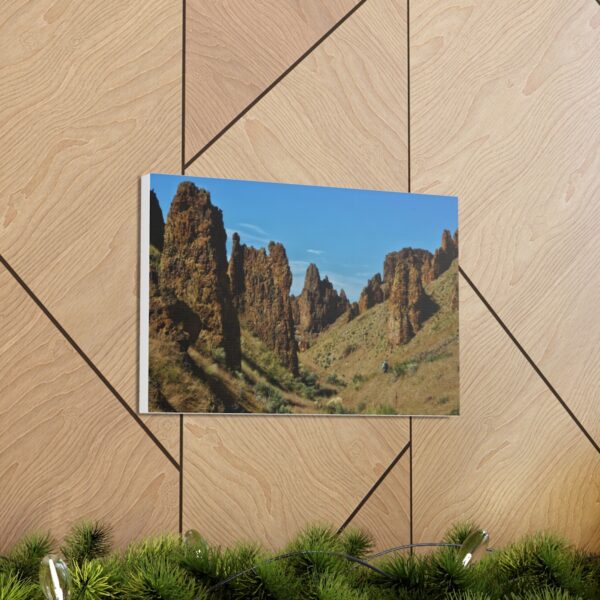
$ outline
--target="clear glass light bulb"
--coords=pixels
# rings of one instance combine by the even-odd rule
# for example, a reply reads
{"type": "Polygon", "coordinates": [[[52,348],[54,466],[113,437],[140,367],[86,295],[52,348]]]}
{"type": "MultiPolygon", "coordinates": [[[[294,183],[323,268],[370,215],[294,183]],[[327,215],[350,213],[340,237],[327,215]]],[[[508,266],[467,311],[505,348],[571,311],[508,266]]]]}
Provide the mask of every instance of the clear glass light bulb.
{"type": "Polygon", "coordinates": [[[478,561],[486,551],[489,543],[489,534],[484,530],[478,530],[473,532],[466,538],[458,551],[458,558],[464,567],[478,561]]]}
{"type": "Polygon", "coordinates": [[[42,590],[47,600],[67,600],[71,598],[71,577],[66,563],[63,557],[59,555],[46,555],[41,562],[39,572],[39,579],[42,590]]]}
{"type": "Polygon", "coordinates": [[[200,533],[197,530],[191,529],[187,530],[183,536],[183,542],[187,545],[193,547],[197,547],[202,545],[205,543],[200,533]]]}

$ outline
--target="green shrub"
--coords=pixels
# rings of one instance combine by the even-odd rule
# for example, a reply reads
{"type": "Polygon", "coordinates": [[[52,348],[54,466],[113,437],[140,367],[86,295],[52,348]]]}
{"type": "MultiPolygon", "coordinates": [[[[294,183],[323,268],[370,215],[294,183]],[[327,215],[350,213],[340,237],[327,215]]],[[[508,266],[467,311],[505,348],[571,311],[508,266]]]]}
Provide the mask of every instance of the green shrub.
{"type": "Polygon", "coordinates": [[[474,573],[473,569],[465,568],[457,558],[457,553],[455,549],[443,548],[443,549],[429,556],[426,577],[426,587],[432,595],[432,597],[443,597],[448,594],[468,591],[474,584],[474,573]]]}
{"type": "Polygon", "coordinates": [[[343,552],[352,556],[359,558],[365,558],[374,546],[374,541],[371,535],[364,531],[359,529],[345,529],[341,536],[340,540],[343,552]]]}
{"type": "Polygon", "coordinates": [[[355,390],[359,390],[362,385],[366,380],[366,376],[357,373],[353,375],[352,380],[353,387],[355,390]]]}
{"type": "Polygon", "coordinates": [[[397,378],[403,377],[406,375],[414,374],[418,368],[418,363],[414,361],[406,361],[399,363],[394,363],[392,366],[392,371],[397,378]]]}
{"type": "Polygon", "coordinates": [[[51,552],[54,546],[54,542],[49,533],[31,533],[23,538],[0,563],[0,571],[13,574],[23,581],[38,582],[40,563],[43,557],[51,552]]]}
{"type": "Polygon", "coordinates": [[[489,560],[489,568],[485,570],[489,580],[494,582],[506,596],[545,591],[567,592],[576,596],[584,593],[586,585],[583,575],[583,564],[581,558],[569,548],[568,544],[560,538],[549,535],[534,535],[492,554],[489,560]]]}
{"type": "Polygon", "coordinates": [[[467,539],[467,537],[480,529],[472,521],[461,521],[453,525],[445,534],[442,541],[445,543],[460,545],[467,539]]]}
{"type": "MultiPolygon", "coordinates": [[[[600,558],[581,554],[558,538],[546,535],[531,536],[485,555],[479,562],[463,568],[456,548],[440,548],[425,554],[404,552],[379,558],[368,558],[374,543],[369,534],[356,530],[337,531],[328,526],[311,526],[300,532],[284,550],[291,556],[266,553],[255,544],[239,544],[229,549],[212,546],[199,536],[187,536],[184,544],[179,536],[168,535],[133,543],[122,552],[99,558],[85,558],[109,551],[104,527],[89,523],[75,526],[63,546],[71,555],[70,569],[73,585],[72,600],[435,600],[599,600],[600,558]],[[346,559],[347,555],[367,560],[380,571],[376,572],[346,559]]],[[[33,534],[27,537],[0,561],[0,600],[43,600],[37,581],[40,560],[52,547],[50,535],[33,534]]],[[[478,527],[471,523],[457,523],[442,538],[448,543],[459,544],[478,527]]]]}
{"type": "Polygon", "coordinates": [[[40,590],[38,586],[28,581],[24,581],[15,574],[5,573],[0,573],[0,600],[30,600],[40,598],[42,598],[40,590]]]}
{"type": "Polygon", "coordinates": [[[226,353],[224,348],[220,347],[215,347],[211,349],[211,355],[214,361],[222,365],[226,365],[226,353]]]}
{"type": "Polygon", "coordinates": [[[110,552],[112,541],[112,532],[109,527],[99,522],[90,522],[86,521],[77,524],[73,527],[70,533],[66,538],[61,550],[67,561],[71,563],[79,563],[85,560],[90,560],[105,556],[110,552]]]}
{"type": "Polygon", "coordinates": [[[264,404],[265,412],[272,413],[290,413],[291,411],[289,401],[283,397],[283,396],[278,390],[267,384],[259,382],[255,387],[255,393],[258,399],[264,404]]]}
{"type": "Polygon", "coordinates": [[[122,588],[125,598],[140,600],[194,600],[196,589],[194,582],[186,572],[175,565],[165,557],[143,557],[140,561],[131,566],[123,583],[122,588]]]}
{"type": "Polygon", "coordinates": [[[99,562],[95,560],[86,560],[81,563],[70,566],[73,588],[72,600],[100,600],[114,597],[114,590],[108,575],[105,571],[103,565],[99,562]]]}
{"type": "Polygon", "coordinates": [[[341,387],[346,387],[346,382],[340,377],[335,374],[331,374],[327,376],[326,381],[328,384],[341,387]]]}
{"type": "Polygon", "coordinates": [[[427,570],[428,565],[426,557],[409,554],[400,554],[389,558],[385,558],[382,563],[378,565],[380,569],[386,573],[387,577],[377,574],[372,574],[369,576],[372,582],[376,584],[380,588],[392,590],[400,598],[412,598],[419,600],[429,598],[429,593],[426,588],[427,570]]]}

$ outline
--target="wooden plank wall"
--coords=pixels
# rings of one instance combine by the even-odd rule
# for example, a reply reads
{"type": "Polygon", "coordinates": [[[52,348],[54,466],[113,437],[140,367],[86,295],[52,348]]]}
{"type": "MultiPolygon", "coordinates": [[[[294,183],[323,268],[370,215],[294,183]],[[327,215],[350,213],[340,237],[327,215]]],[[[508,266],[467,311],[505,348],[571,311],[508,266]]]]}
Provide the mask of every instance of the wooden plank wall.
{"type": "Polygon", "coordinates": [[[541,527],[556,530],[589,549],[600,550],[600,410],[598,406],[600,321],[594,314],[600,298],[596,264],[600,261],[600,8],[594,0],[509,0],[501,4],[480,0],[356,0],[259,2],[186,0],[180,5],[156,0],[27,3],[16,0],[3,9],[0,40],[0,255],[0,473],[6,500],[0,509],[0,552],[31,528],[51,528],[58,537],[79,517],[100,517],[115,524],[118,544],[149,533],[195,527],[217,543],[252,538],[278,547],[308,521],[364,526],[376,536],[378,547],[438,539],[451,522],[470,517],[489,529],[496,546],[541,527]],[[136,411],[138,176],[149,171],[182,172],[187,174],[453,194],[461,199],[461,416],[456,419],[390,419],[138,417],[136,411]]]}

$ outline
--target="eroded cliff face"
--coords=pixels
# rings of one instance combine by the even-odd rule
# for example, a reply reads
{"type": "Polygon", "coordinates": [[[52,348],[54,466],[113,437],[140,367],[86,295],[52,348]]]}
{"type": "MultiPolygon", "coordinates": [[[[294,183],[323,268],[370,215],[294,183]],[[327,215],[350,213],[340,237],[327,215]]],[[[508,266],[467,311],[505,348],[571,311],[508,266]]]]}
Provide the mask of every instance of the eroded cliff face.
{"type": "Polygon", "coordinates": [[[384,261],[384,267],[383,288],[385,297],[388,297],[395,277],[397,265],[403,262],[413,265],[420,271],[422,280],[425,285],[434,279],[432,265],[433,256],[429,251],[421,249],[414,249],[409,247],[398,251],[387,254],[384,261]]]}
{"type": "Polygon", "coordinates": [[[455,233],[454,238],[448,230],[444,230],[442,237],[442,242],[440,248],[437,249],[432,260],[433,279],[438,277],[449,268],[452,263],[458,256],[458,229],[455,233]]]}
{"type": "Polygon", "coordinates": [[[290,292],[292,277],[286,252],[282,244],[271,242],[268,247],[268,253],[263,249],[258,249],[241,244],[237,232],[232,239],[232,250],[229,265],[229,271],[234,305],[238,312],[241,322],[269,348],[275,352],[279,359],[294,375],[298,375],[298,359],[290,292]]]}
{"type": "Polygon", "coordinates": [[[422,273],[416,265],[409,262],[399,262],[396,268],[394,280],[390,288],[388,311],[388,340],[390,344],[395,345],[405,344],[418,332],[423,323],[432,313],[432,304],[423,287],[422,273]]]}
{"type": "Polygon", "coordinates": [[[225,362],[231,369],[241,369],[241,350],[239,321],[234,307],[227,269],[226,246],[226,237],[221,210],[212,205],[208,191],[197,188],[192,182],[183,182],[179,186],[171,205],[164,232],[164,243],[158,277],[162,300],[173,320],[187,325],[189,344],[199,344],[210,349],[221,348],[225,351],[225,362]]]}
{"type": "Polygon", "coordinates": [[[153,246],[161,252],[163,248],[164,238],[164,228],[165,226],[163,214],[159,202],[154,190],[151,190],[150,195],[150,245],[153,246]]]}
{"type": "Polygon", "coordinates": [[[362,313],[376,305],[384,301],[384,293],[382,285],[383,284],[381,275],[378,273],[370,279],[362,291],[358,303],[359,313],[362,313]]]}
{"type": "MultiPolygon", "coordinates": [[[[388,303],[388,342],[393,345],[404,344],[411,340],[423,324],[435,311],[436,307],[425,291],[424,287],[447,270],[458,255],[458,231],[452,236],[448,230],[444,230],[440,247],[432,254],[425,250],[407,248],[387,255],[384,262],[384,274],[383,291],[388,303]]],[[[458,307],[458,298],[456,294],[455,306],[458,307]]]]}
{"type": "Polygon", "coordinates": [[[352,309],[345,293],[339,295],[327,277],[321,280],[319,270],[315,264],[311,263],[307,268],[304,285],[302,292],[295,301],[297,305],[294,311],[297,315],[296,326],[303,347],[307,346],[312,335],[318,333],[333,323],[340,317],[352,309]]]}

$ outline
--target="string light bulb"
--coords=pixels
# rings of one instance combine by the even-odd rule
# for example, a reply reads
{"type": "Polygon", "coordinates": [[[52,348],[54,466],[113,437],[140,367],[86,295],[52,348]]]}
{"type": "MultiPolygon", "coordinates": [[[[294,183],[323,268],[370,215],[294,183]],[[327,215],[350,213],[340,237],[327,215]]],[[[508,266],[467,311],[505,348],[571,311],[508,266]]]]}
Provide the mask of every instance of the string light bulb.
{"type": "Polygon", "coordinates": [[[489,543],[489,535],[487,531],[483,530],[476,530],[467,536],[458,551],[458,557],[462,565],[466,567],[470,564],[477,562],[486,551],[489,543]]]}
{"type": "Polygon", "coordinates": [[[42,590],[47,600],[69,600],[71,597],[71,578],[68,567],[63,557],[55,554],[44,556],[41,562],[39,572],[39,579],[42,590]]]}

